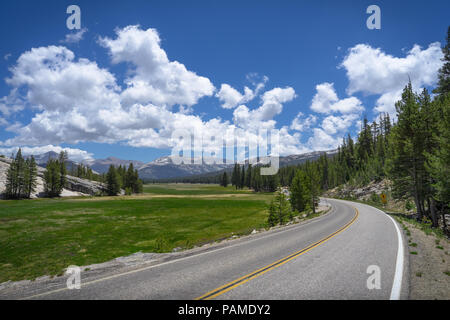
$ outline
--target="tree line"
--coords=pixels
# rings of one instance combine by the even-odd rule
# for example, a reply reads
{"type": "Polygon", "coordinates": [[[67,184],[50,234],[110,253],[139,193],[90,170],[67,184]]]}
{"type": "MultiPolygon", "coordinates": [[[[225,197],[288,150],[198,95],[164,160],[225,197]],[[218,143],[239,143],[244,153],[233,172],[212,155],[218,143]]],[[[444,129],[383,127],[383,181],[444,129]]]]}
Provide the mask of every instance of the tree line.
{"type": "Polygon", "coordinates": [[[106,186],[107,194],[111,196],[115,196],[119,194],[123,188],[127,196],[133,193],[143,193],[143,183],[141,179],[139,179],[138,171],[134,167],[132,163],[127,167],[121,165],[117,168],[111,164],[106,175],[106,186]]]}
{"type": "Polygon", "coordinates": [[[92,169],[88,166],[82,164],[78,164],[74,165],[72,164],[70,171],[69,170],[70,175],[76,177],[88,180],[100,182],[105,182],[106,178],[105,180],[106,175],[104,174],[100,174],[94,173],[92,169]]]}
{"type": "Polygon", "coordinates": [[[25,159],[22,155],[21,149],[19,149],[12,161],[9,168],[7,172],[6,184],[6,188],[4,193],[4,197],[8,199],[13,199],[30,198],[36,187],[37,183],[37,165],[35,160],[33,156],[29,158],[25,159]]]}
{"type": "MultiPolygon", "coordinates": [[[[230,182],[237,188],[247,187],[256,191],[273,191],[278,185],[290,187],[290,210],[304,211],[307,207],[314,210],[319,194],[324,191],[346,183],[361,185],[387,178],[393,182],[392,190],[394,198],[401,199],[413,198],[419,221],[428,216],[434,227],[438,226],[438,220],[441,215],[445,226],[444,214],[449,213],[450,203],[450,26],[447,33],[447,43],[442,49],[444,54],[443,65],[439,72],[438,86],[433,91],[433,98],[426,88],[419,92],[415,92],[410,81],[405,86],[401,98],[395,105],[397,118],[395,122],[390,119],[389,114],[381,114],[372,124],[364,117],[361,128],[355,142],[350,135],[345,138],[334,156],[322,154],[318,160],[305,162],[299,165],[280,168],[278,174],[267,179],[258,174],[260,167],[249,167],[235,165],[230,182]]],[[[286,211],[282,195],[278,195],[274,201],[278,204],[278,212],[286,211]]]]}
{"type": "Polygon", "coordinates": [[[231,176],[231,185],[238,189],[242,189],[246,187],[255,191],[256,192],[275,192],[279,184],[279,179],[278,175],[261,175],[261,169],[266,166],[252,166],[252,164],[244,165],[235,164],[231,176]]]}
{"type": "MultiPolygon", "coordinates": [[[[109,195],[120,195],[122,188],[127,195],[134,193],[143,193],[143,182],[139,178],[138,171],[134,169],[133,164],[129,164],[128,168],[124,166],[115,167],[111,165],[107,174],[102,175],[94,174],[91,169],[81,165],[77,165],[76,170],[72,167],[71,172],[73,175],[84,179],[94,180],[106,183],[106,193],[109,195]]],[[[19,199],[30,198],[35,191],[37,186],[38,168],[34,157],[31,156],[25,159],[22,155],[20,147],[10,165],[7,172],[6,186],[4,196],[7,199],[19,199]]],[[[47,197],[59,197],[64,189],[67,185],[67,172],[66,164],[68,160],[68,153],[62,150],[57,159],[50,158],[47,162],[43,176],[44,184],[44,192],[47,197]]]]}

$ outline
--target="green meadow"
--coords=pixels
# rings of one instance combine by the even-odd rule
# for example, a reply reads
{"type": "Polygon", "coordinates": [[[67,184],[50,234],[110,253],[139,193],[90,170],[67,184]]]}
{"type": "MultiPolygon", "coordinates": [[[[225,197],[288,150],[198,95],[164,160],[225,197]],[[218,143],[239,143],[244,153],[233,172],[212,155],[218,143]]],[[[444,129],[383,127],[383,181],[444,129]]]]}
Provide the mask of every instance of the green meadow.
{"type": "Polygon", "coordinates": [[[0,201],[0,281],[31,279],[44,275],[59,275],[69,265],[86,265],[103,262],[137,252],[169,252],[177,247],[186,248],[229,237],[233,234],[245,234],[266,225],[267,215],[267,206],[273,194],[255,194],[249,191],[236,191],[233,187],[224,188],[217,185],[161,184],[152,184],[145,186],[143,195],[112,197],[90,197],[0,201]]]}

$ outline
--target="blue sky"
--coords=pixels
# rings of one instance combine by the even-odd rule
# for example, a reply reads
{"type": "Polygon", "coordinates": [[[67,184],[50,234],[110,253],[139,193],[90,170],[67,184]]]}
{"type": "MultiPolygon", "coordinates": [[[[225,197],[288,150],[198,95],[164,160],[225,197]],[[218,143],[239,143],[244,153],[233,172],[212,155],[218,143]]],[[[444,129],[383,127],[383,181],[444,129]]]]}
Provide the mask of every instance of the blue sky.
{"type": "MultiPolygon", "coordinates": [[[[342,136],[349,132],[354,136],[358,130],[358,121],[365,115],[372,121],[380,111],[389,112],[394,118],[393,103],[410,75],[416,90],[424,87],[433,88],[440,57],[436,42],[443,43],[449,22],[450,2],[444,1],[404,1],[85,1],[2,1],[0,5],[0,35],[3,43],[0,50],[0,152],[6,153],[18,146],[27,147],[34,152],[62,147],[71,149],[74,158],[111,156],[148,161],[170,153],[170,130],[190,124],[201,130],[217,130],[216,135],[233,125],[249,133],[255,128],[285,129],[281,135],[282,153],[301,152],[335,147],[342,136]],[[80,68],[76,84],[85,83],[79,58],[97,66],[88,77],[106,77],[93,92],[103,97],[101,101],[78,105],[84,98],[74,99],[73,92],[62,100],[56,99],[68,92],[64,86],[52,83],[52,68],[59,68],[58,81],[72,83],[65,71],[80,68]],[[49,71],[35,70],[24,64],[19,64],[18,59],[33,48],[43,48],[40,54],[60,59],[49,46],[64,48],[74,54],[64,61],[64,67],[55,59],[49,71]],[[118,37],[121,30],[124,42],[140,37],[144,44],[156,41],[158,45],[154,52],[164,51],[168,60],[161,65],[150,65],[151,56],[141,57],[141,51],[126,52],[127,45],[115,58],[113,51],[123,44],[118,37]],[[66,7],[76,3],[81,9],[81,25],[85,31],[78,42],[64,42],[66,35],[77,33],[66,28],[66,7]],[[381,30],[369,30],[366,26],[366,8],[373,3],[381,8],[381,30]],[[254,94],[224,108],[225,98],[236,92],[224,89],[224,84],[243,95],[245,86],[254,94]],[[171,78],[180,88],[171,88],[185,97],[175,97],[165,88],[156,87],[171,78]],[[139,98],[126,90],[131,85],[143,84],[139,98]],[[58,134],[59,127],[70,123],[74,125],[74,130],[58,134]],[[148,70],[167,70],[155,80],[148,70]],[[179,72],[173,61],[184,66],[186,72],[179,72]],[[115,94],[103,91],[116,84],[115,94]],[[58,110],[56,102],[63,101],[68,105],[58,110]],[[119,117],[113,122],[108,109],[119,117]],[[179,85],[189,79],[195,84],[179,85]],[[160,41],[149,40],[156,33],[160,41]],[[15,81],[7,83],[5,79],[14,77],[15,81]],[[124,102],[131,94],[132,102],[124,102]],[[121,121],[129,116],[135,120],[121,121]],[[185,111],[179,112],[180,103],[185,111]]],[[[92,100],[92,93],[85,97],[92,100]]]]}

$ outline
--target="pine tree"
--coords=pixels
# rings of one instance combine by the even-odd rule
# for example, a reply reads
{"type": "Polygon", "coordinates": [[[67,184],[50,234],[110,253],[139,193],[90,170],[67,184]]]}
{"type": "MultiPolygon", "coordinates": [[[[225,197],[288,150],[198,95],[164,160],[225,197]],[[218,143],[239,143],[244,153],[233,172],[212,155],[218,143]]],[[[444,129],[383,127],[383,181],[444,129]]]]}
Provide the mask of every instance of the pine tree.
{"type": "Polygon", "coordinates": [[[448,95],[440,101],[436,101],[434,102],[440,106],[441,115],[438,119],[436,132],[434,132],[434,137],[439,145],[437,147],[426,154],[428,162],[427,163],[427,169],[433,179],[433,187],[435,190],[435,198],[445,206],[450,209],[450,95],[448,95]]]}
{"type": "Polygon", "coordinates": [[[26,183],[25,179],[26,169],[26,163],[22,155],[20,147],[18,151],[13,158],[13,160],[7,172],[6,187],[5,193],[5,197],[11,199],[18,199],[22,197],[26,196],[26,183]]]}
{"type": "Polygon", "coordinates": [[[16,171],[17,177],[16,175],[17,182],[15,192],[15,198],[19,198],[23,196],[24,189],[25,185],[25,175],[24,177],[25,171],[25,161],[22,155],[20,147],[17,153],[15,158],[16,166],[16,171]]]}
{"type": "Polygon", "coordinates": [[[271,226],[275,225],[275,221],[281,225],[282,224],[286,223],[289,218],[292,219],[292,212],[291,207],[288,200],[287,200],[286,196],[279,187],[274,198],[271,202],[269,206],[269,213],[268,222],[271,226]]]}
{"type": "Polygon", "coordinates": [[[59,159],[58,160],[60,168],[60,180],[59,184],[61,188],[64,188],[66,186],[67,178],[66,179],[67,172],[66,163],[68,159],[68,155],[67,151],[61,151],[59,155],[59,159]]]}
{"type": "Polygon", "coordinates": [[[27,198],[30,198],[32,193],[35,191],[37,184],[37,165],[34,156],[32,156],[26,160],[25,171],[25,194],[27,198]]]}
{"type": "Polygon", "coordinates": [[[439,71],[438,78],[439,78],[438,87],[432,92],[438,94],[441,98],[450,93],[450,25],[447,32],[446,45],[441,49],[444,55],[443,60],[444,64],[439,71]]]}
{"type": "Polygon", "coordinates": [[[252,172],[252,164],[249,164],[247,170],[247,172],[245,180],[245,186],[250,189],[251,188],[252,172]]]}
{"type": "Polygon", "coordinates": [[[291,205],[293,209],[299,212],[305,211],[310,205],[309,199],[311,198],[311,194],[309,182],[303,170],[297,170],[297,171],[292,181],[290,188],[290,199],[291,205]]]}
{"type": "Polygon", "coordinates": [[[235,186],[236,189],[240,188],[241,179],[240,166],[240,165],[236,163],[233,170],[232,177],[232,185],[235,186]]]}
{"type": "Polygon", "coordinates": [[[120,177],[117,172],[116,168],[112,165],[110,165],[109,169],[106,176],[107,191],[108,195],[112,196],[116,196],[120,191],[121,187],[120,177]]]}
{"type": "Polygon", "coordinates": [[[398,198],[411,196],[414,198],[418,212],[418,218],[421,219],[424,213],[423,192],[424,157],[423,154],[423,123],[420,118],[420,110],[416,95],[413,91],[410,81],[402,93],[402,99],[396,103],[396,108],[398,119],[397,123],[392,129],[389,143],[391,147],[388,165],[388,169],[390,176],[393,181],[393,192],[398,198]]]}
{"type": "Polygon", "coordinates": [[[278,222],[277,212],[276,209],[275,205],[275,201],[272,199],[269,205],[268,212],[269,210],[268,221],[268,225],[271,227],[275,226],[278,222]]]}
{"type": "Polygon", "coordinates": [[[319,173],[315,165],[309,164],[311,165],[307,165],[307,171],[306,173],[309,180],[310,194],[311,207],[313,211],[313,214],[315,214],[315,209],[318,204],[320,192],[320,178],[319,173]]]}
{"type": "Polygon", "coordinates": [[[16,197],[17,183],[18,183],[17,178],[17,163],[15,157],[14,158],[9,167],[7,173],[5,196],[5,197],[9,199],[12,199],[16,197]]]}
{"type": "Polygon", "coordinates": [[[240,183],[239,182],[240,189],[243,189],[245,185],[245,180],[246,174],[245,169],[245,165],[243,165],[242,168],[241,172],[240,183]]]}
{"type": "Polygon", "coordinates": [[[225,189],[228,185],[228,176],[226,172],[224,172],[222,176],[221,182],[221,186],[225,187],[225,189]]]}
{"type": "Polygon", "coordinates": [[[63,187],[61,184],[62,179],[61,178],[61,166],[58,160],[53,159],[49,159],[46,165],[46,168],[44,176],[44,189],[48,197],[57,197],[61,194],[63,187]]]}

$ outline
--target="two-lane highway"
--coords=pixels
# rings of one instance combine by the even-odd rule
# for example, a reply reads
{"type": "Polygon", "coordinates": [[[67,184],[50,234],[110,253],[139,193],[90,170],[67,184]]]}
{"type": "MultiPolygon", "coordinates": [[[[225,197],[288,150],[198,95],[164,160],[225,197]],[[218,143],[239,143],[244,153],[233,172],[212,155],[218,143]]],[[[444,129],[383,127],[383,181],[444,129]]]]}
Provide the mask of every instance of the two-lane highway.
{"type": "Polygon", "coordinates": [[[259,234],[233,242],[224,247],[160,264],[106,277],[90,282],[83,282],[80,290],[59,289],[23,298],[44,299],[385,299],[406,297],[405,287],[401,284],[404,272],[403,261],[403,246],[400,232],[392,219],[382,212],[370,206],[346,201],[326,199],[332,206],[331,212],[310,222],[259,234]],[[373,272],[374,268],[380,271],[380,288],[368,288],[367,281],[371,274],[368,269],[373,272]]]}

